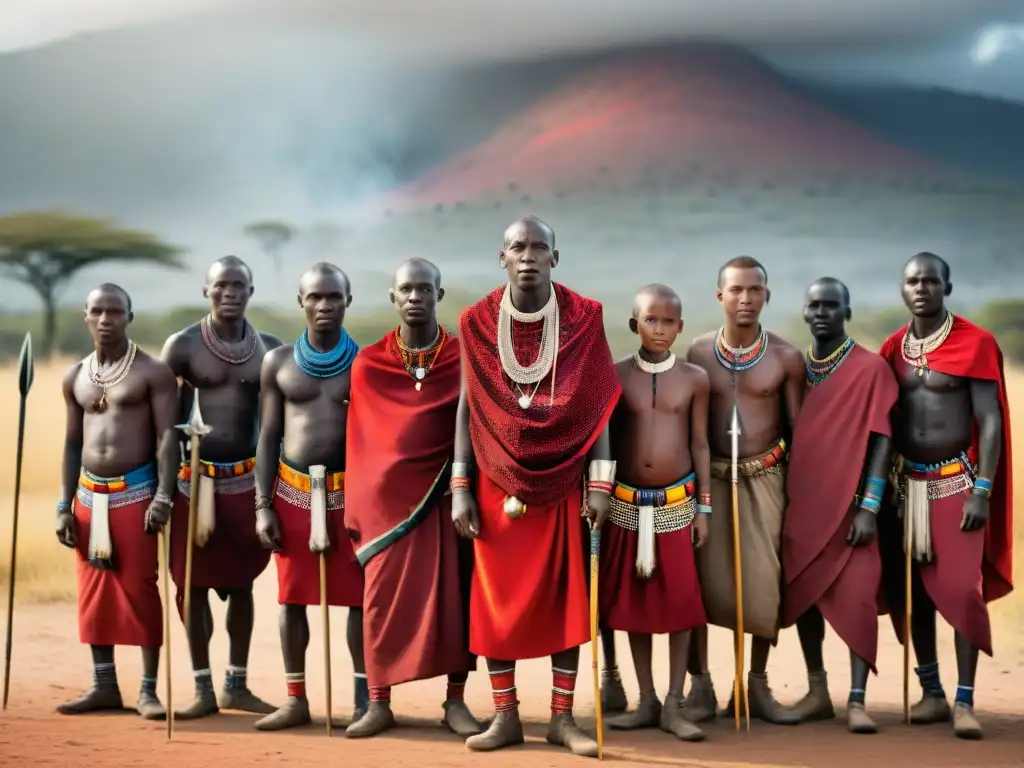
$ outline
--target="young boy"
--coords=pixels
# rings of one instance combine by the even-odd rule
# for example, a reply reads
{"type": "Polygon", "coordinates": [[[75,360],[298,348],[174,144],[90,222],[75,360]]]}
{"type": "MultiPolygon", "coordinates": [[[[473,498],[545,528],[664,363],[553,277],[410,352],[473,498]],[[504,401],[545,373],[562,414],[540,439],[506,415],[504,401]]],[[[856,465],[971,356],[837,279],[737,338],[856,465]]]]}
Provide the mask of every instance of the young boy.
{"type": "Polygon", "coordinates": [[[635,297],[630,329],[640,337],[640,351],[616,364],[623,392],[611,425],[612,452],[617,464],[610,516],[603,532],[600,585],[602,620],[608,631],[628,631],[641,696],[636,710],[609,719],[609,726],[617,730],[659,727],[685,741],[702,741],[705,733],[683,717],[682,700],[691,629],[706,623],[693,550],[705,544],[710,513],[710,452],[707,437],[709,379],[701,368],[676,359],[670,349],[683,327],[681,300],[669,287],[655,284],[642,287],[635,297]],[[652,670],[652,634],[670,634],[670,680],[664,708],[656,693],[652,670]]]}

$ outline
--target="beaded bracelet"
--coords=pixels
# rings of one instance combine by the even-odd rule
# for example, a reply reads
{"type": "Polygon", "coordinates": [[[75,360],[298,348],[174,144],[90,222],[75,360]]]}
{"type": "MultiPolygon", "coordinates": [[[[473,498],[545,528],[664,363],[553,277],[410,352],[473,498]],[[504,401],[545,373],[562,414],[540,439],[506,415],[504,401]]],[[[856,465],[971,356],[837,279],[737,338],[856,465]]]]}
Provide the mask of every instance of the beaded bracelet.
{"type": "Polygon", "coordinates": [[[257,512],[264,509],[273,510],[273,502],[270,497],[262,496],[258,496],[256,500],[255,507],[257,512]]]}
{"type": "Polygon", "coordinates": [[[711,507],[711,494],[705,491],[697,495],[697,503],[707,507],[711,507]]]}
{"type": "Polygon", "coordinates": [[[975,479],[972,493],[986,497],[986,498],[990,496],[992,491],[993,485],[992,481],[985,478],[979,478],[975,479]]]}
{"type": "Polygon", "coordinates": [[[588,492],[598,492],[610,496],[613,490],[613,483],[601,480],[589,480],[586,487],[588,492]]]}
{"type": "Polygon", "coordinates": [[[56,506],[56,512],[58,516],[62,514],[72,514],[72,507],[70,503],[66,502],[59,502],[56,506]]]}
{"type": "Polygon", "coordinates": [[[712,515],[712,508],[710,504],[698,503],[696,515],[712,515]]]}
{"type": "Polygon", "coordinates": [[[464,476],[460,476],[452,475],[450,482],[450,489],[453,494],[462,491],[468,491],[470,488],[470,481],[468,477],[464,476]]]}
{"type": "Polygon", "coordinates": [[[868,496],[864,496],[861,500],[860,507],[869,511],[877,513],[880,508],[880,499],[868,496]]]}

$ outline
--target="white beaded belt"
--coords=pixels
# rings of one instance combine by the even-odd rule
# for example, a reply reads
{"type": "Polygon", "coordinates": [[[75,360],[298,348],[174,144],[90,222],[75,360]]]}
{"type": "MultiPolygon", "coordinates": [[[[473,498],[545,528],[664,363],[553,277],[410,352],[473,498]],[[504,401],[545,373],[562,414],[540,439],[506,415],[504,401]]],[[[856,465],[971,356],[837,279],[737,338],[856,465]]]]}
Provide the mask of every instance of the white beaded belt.
{"type": "MultiPolygon", "coordinates": [[[[692,523],[695,517],[697,505],[695,497],[690,497],[686,500],[665,506],[653,508],[654,528],[654,534],[669,533],[684,529],[692,523]]],[[[639,507],[621,500],[613,495],[611,499],[609,520],[620,528],[630,531],[639,531],[639,507]]]]}
{"type": "MultiPolygon", "coordinates": [[[[276,485],[275,496],[292,505],[301,508],[311,510],[311,493],[294,488],[278,477],[276,485]]],[[[344,509],[344,489],[326,493],[327,508],[331,510],[344,509]]]]}
{"type": "MultiPolygon", "coordinates": [[[[156,481],[136,486],[117,492],[106,494],[108,501],[108,509],[114,509],[132,505],[144,501],[151,501],[157,489],[156,481]]],[[[80,485],[77,489],[76,495],[79,502],[87,508],[93,509],[93,491],[80,485]]]]}
{"type": "MultiPolygon", "coordinates": [[[[948,477],[932,479],[927,480],[928,500],[937,500],[949,497],[969,490],[974,484],[968,472],[963,470],[960,474],[948,477]]],[[[908,476],[904,474],[900,476],[899,489],[899,498],[905,498],[908,476]]]]}
{"type": "MultiPolygon", "coordinates": [[[[231,477],[214,478],[215,488],[217,494],[231,495],[252,492],[255,487],[255,472],[250,472],[243,475],[231,477]]],[[[187,499],[190,495],[190,480],[177,479],[177,488],[187,499]]]]}

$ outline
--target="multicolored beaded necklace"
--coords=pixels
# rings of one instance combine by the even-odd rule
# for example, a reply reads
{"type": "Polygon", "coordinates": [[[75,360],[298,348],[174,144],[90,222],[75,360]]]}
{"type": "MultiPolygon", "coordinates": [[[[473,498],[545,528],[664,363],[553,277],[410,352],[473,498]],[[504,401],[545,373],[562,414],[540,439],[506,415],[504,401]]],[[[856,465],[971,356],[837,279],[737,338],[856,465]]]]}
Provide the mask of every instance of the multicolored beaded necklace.
{"type": "Polygon", "coordinates": [[[242,342],[248,341],[247,349],[240,357],[232,354],[232,345],[220,338],[213,327],[211,315],[207,315],[200,322],[201,333],[205,345],[212,354],[219,359],[232,365],[240,365],[251,359],[256,352],[258,338],[255,330],[248,320],[243,319],[244,324],[242,342]]]}
{"type": "Polygon", "coordinates": [[[435,337],[431,344],[424,348],[413,348],[405,344],[401,337],[401,327],[395,329],[395,341],[399,357],[407,371],[415,381],[415,389],[419,392],[422,388],[422,382],[430,371],[446,341],[448,334],[442,325],[438,323],[435,337]]]}
{"type": "Polygon", "coordinates": [[[293,346],[295,362],[304,373],[314,378],[329,378],[342,374],[350,368],[359,349],[358,345],[343,327],[340,338],[337,344],[333,349],[326,352],[321,352],[312,347],[308,339],[308,329],[304,331],[293,346]]]}
{"type": "Polygon", "coordinates": [[[913,330],[913,323],[909,323],[903,337],[901,348],[902,357],[904,361],[915,368],[918,376],[923,376],[928,369],[928,360],[927,355],[937,350],[944,343],[951,333],[955,317],[952,312],[947,311],[945,319],[941,326],[935,331],[924,339],[917,339],[912,336],[913,330]]]}
{"type": "Polygon", "coordinates": [[[716,358],[721,365],[735,374],[750,369],[763,359],[767,348],[768,336],[767,331],[759,325],[758,334],[753,344],[748,347],[732,348],[726,343],[724,335],[724,327],[720,328],[716,338],[715,350],[716,358]]]}
{"type": "Polygon", "coordinates": [[[809,346],[805,356],[805,364],[808,387],[813,387],[822,383],[831,376],[848,356],[855,344],[853,337],[847,337],[845,341],[833,352],[821,361],[812,356],[812,347],[809,346]]]}

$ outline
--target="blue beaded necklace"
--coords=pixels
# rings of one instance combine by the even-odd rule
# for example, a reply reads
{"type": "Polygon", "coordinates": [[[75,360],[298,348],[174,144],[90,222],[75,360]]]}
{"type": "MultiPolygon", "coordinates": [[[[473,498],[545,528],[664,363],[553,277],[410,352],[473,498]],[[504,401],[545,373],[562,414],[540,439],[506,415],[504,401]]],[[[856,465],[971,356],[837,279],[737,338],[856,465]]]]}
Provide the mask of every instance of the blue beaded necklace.
{"type": "Polygon", "coordinates": [[[343,327],[339,341],[333,349],[326,352],[321,352],[312,347],[308,339],[308,329],[301,334],[299,338],[293,346],[295,362],[304,373],[314,378],[329,378],[342,374],[350,368],[359,349],[358,345],[343,327]]]}

